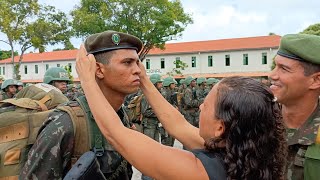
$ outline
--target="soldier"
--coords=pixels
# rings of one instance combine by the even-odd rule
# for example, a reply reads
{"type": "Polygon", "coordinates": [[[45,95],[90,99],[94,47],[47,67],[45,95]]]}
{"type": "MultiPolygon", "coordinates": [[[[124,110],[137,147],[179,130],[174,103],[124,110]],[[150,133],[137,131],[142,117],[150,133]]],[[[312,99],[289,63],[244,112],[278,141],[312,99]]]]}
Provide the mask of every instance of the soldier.
{"type": "Polygon", "coordinates": [[[20,81],[18,81],[17,84],[17,92],[21,91],[24,87],[22,82],[20,81]]]}
{"type": "Polygon", "coordinates": [[[1,86],[1,90],[3,91],[1,95],[0,93],[0,100],[4,100],[6,99],[13,98],[14,96],[17,92],[17,81],[12,79],[8,79],[4,81],[1,86]]]}
{"type": "Polygon", "coordinates": [[[180,83],[180,86],[178,88],[178,92],[180,93],[184,93],[185,88],[186,90],[185,79],[181,79],[179,83],[180,83]]]}
{"type": "MultiPolygon", "coordinates": [[[[151,107],[144,95],[141,101],[141,105],[142,125],[142,130],[143,134],[144,134],[158,142],[159,142],[159,126],[158,128],[159,121],[151,107]]],[[[162,82],[164,81],[160,78],[162,77],[158,74],[153,74],[150,76],[150,80],[158,90],[160,92],[163,85],[162,82]]],[[[150,180],[151,178],[143,174],[142,173],[141,179],[144,180],[150,180]]]]}
{"type": "MultiPolygon", "coordinates": [[[[168,77],[163,80],[163,85],[164,87],[161,93],[164,98],[172,105],[176,108],[178,109],[177,92],[175,91],[176,83],[177,83],[173,77],[168,77]]],[[[160,129],[159,129],[161,137],[161,143],[168,146],[173,146],[174,144],[174,140],[175,140],[172,136],[168,134],[164,128],[163,128],[161,123],[159,123],[159,125],[160,129]]]]}
{"type": "MultiPolygon", "coordinates": [[[[94,34],[90,36],[85,40],[84,45],[89,55],[95,57],[97,61],[95,71],[95,79],[106,99],[111,102],[112,106],[117,113],[123,124],[129,128],[127,117],[122,107],[124,99],[127,95],[135,92],[140,88],[139,75],[141,71],[138,65],[139,61],[138,53],[142,47],[142,43],[137,37],[124,33],[112,31],[105,31],[105,32],[94,34]]],[[[71,158],[73,154],[75,141],[74,130],[70,116],[64,112],[56,110],[49,117],[41,129],[36,141],[30,150],[27,161],[20,175],[20,179],[63,179],[71,165],[71,158]]],[[[131,166],[112,146],[108,141],[103,138],[93,143],[105,142],[102,150],[95,148],[91,151],[102,153],[97,157],[100,164],[100,168],[107,179],[111,178],[115,180],[124,180],[131,179],[132,175],[132,170],[131,166]]],[[[50,82],[63,77],[47,76],[49,80],[45,82],[50,82]]]]}
{"type": "Polygon", "coordinates": [[[68,84],[67,87],[67,91],[66,95],[67,97],[70,101],[74,101],[75,100],[77,96],[77,92],[78,92],[75,85],[73,84],[68,84]]]}
{"type": "Polygon", "coordinates": [[[198,87],[196,89],[196,97],[199,101],[199,102],[201,105],[203,101],[206,96],[206,92],[207,80],[205,77],[201,77],[197,78],[197,82],[196,80],[198,87]]]}
{"type": "Polygon", "coordinates": [[[269,76],[271,83],[270,87],[275,96],[282,107],[282,114],[284,123],[287,129],[288,156],[287,167],[287,179],[308,180],[317,180],[320,176],[320,131],[319,127],[320,123],[320,108],[319,104],[320,86],[320,36],[301,34],[290,34],[282,37],[279,49],[275,58],[275,67],[269,76]]]}
{"type": "Polygon", "coordinates": [[[185,111],[184,114],[185,117],[189,123],[196,127],[198,127],[197,117],[197,113],[199,109],[200,103],[200,101],[196,99],[194,89],[193,89],[196,85],[195,77],[194,79],[192,76],[188,76],[185,80],[185,83],[187,87],[182,98],[182,105],[185,111]]]}
{"type": "Polygon", "coordinates": [[[205,92],[206,90],[205,95],[206,97],[211,90],[215,84],[219,82],[219,80],[214,78],[208,78],[207,81],[207,86],[205,92]]]}
{"type": "Polygon", "coordinates": [[[66,94],[67,92],[67,84],[72,80],[70,80],[67,72],[65,69],[58,67],[51,67],[53,68],[49,68],[45,73],[43,81],[44,83],[52,85],[58,88],[62,93],[66,94]]]}

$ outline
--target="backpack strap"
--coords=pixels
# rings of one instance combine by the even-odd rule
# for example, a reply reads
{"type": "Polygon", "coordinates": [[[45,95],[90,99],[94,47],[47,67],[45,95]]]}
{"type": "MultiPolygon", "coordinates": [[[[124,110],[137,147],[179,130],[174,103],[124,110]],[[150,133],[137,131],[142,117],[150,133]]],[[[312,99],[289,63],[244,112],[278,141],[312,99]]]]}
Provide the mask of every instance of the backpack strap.
{"type": "Polygon", "coordinates": [[[77,98],[76,99],[78,103],[79,103],[87,118],[90,131],[87,132],[90,132],[91,144],[91,150],[95,153],[97,157],[102,156],[103,156],[104,152],[104,139],[102,134],[100,130],[95,121],[88,104],[86,99],[85,96],[81,96],[77,98]]]}

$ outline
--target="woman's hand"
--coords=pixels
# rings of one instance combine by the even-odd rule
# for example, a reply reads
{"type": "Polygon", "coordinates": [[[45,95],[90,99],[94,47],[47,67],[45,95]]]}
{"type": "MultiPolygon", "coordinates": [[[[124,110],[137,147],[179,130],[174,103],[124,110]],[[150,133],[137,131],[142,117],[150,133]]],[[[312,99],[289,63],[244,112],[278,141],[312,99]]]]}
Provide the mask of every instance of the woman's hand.
{"type": "Polygon", "coordinates": [[[140,72],[139,77],[141,80],[146,79],[148,79],[148,76],[147,76],[145,67],[141,61],[139,61],[138,63],[139,69],[140,67],[141,73],[140,72]]]}
{"type": "Polygon", "coordinates": [[[76,63],[76,70],[78,74],[81,84],[84,83],[93,81],[95,82],[96,63],[96,61],[93,55],[91,54],[87,55],[87,52],[83,44],[82,44],[77,54],[76,63]]]}

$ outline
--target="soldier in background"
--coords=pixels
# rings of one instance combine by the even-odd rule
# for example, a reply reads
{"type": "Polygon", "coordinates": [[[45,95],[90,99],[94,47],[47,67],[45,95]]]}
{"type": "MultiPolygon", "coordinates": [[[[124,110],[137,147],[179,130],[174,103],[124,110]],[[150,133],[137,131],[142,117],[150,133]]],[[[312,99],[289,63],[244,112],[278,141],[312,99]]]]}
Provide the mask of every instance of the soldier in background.
{"type": "Polygon", "coordinates": [[[179,82],[180,86],[178,88],[178,92],[180,93],[184,93],[184,92],[186,88],[185,79],[181,79],[179,82]]]}
{"type": "Polygon", "coordinates": [[[67,72],[65,69],[58,67],[51,67],[53,68],[49,68],[45,73],[43,81],[44,83],[52,85],[59,89],[64,94],[68,93],[67,92],[67,84],[72,80],[70,80],[67,72]]]}
{"type": "Polygon", "coordinates": [[[218,79],[212,78],[208,78],[207,80],[207,84],[206,82],[207,86],[205,92],[206,90],[205,95],[206,96],[207,96],[209,92],[210,92],[214,85],[218,83],[220,81],[218,79]]]}
{"type": "MultiPolygon", "coordinates": [[[[173,106],[178,109],[178,106],[177,93],[175,90],[176,85],[177,83],[173,77],[168,77],[163,80],[163,85],[164,87],[161,93],[164,98],[173,106]]],[[[161,137],[161,143],[165,145],[173,147],[172,146],[174,145],[174,141],[175,139],[170,135],[167,132],[163,127],[161,123],[159,123],[159,129],[161,137]]]]}
{"type": "Polygon", "coordinates": [[[184,111],[184,115],[187,121],[191,124],[196,127],[198,127],[197,117],[197,113],[199,110],[200,103],[198,99],[196,98],[194,88],[196,85],[195,77],[194,79],[192,76],[188,76],[185,80],[185,83],[187,87],[182,98],[182,105],[185,112],[184,111]]]}
{"type": "Polygon", "coordinates": [[[196,88],[196,97],[199,101],[200,104],[202,104],[204,100],[205,96],[206,98],[206,93],[207,79],[204,77],[200,77],[196,79],[198,80],[196,81],[198,86],[196,88]]]}
{"type": "Polygon", "coordinates": [[[287,130],[288,157],[287,166],[287,179],[298,180],[318,180],[320,177],[320,108],[319,104],[320,88],[320,36],[301,34],[292,34],[281,37],[280,47],[274,60],[276,66],[269,75],[271,82],[271,89],[277,100],[281,105],[283,120],[287,130]]]}
{"type": "MultiPolygon", "coordinates": [[[[158,128],[159,121],[156,115],[152,109],[145,96],[143,96],[141,100],[141,105],[142,125],[142,130],[143,134],[144,134],[158,142],[159,142],[159,126],[158,128]]],[[[160,75],[158,74],[153,74],[150,76],[150,80],[158,90],[160,93],[163,85],[162,83],[164,81],[162,80],[160,75]]],[[[144,180],[150,180],[153,179],[149,177],[143,174],[142,173],[141,179],[144,180]]]]}
{"type": "Polygon", "coordinates": [[[15,80],[11,79],[8,79],[4,81],[1,86],[1,90],[3,91],[0,95],[0,100],[3,100],[13,98],[16,93],[17,93],[17,89],[18,85],[16,84],[19,83],[15,80]]]}
{"type": "Polygon", "coordinates": [[[20,81],[18,81],[17,84],[17,93],[23,89],[24,87],[22,82],[20,81]]]}

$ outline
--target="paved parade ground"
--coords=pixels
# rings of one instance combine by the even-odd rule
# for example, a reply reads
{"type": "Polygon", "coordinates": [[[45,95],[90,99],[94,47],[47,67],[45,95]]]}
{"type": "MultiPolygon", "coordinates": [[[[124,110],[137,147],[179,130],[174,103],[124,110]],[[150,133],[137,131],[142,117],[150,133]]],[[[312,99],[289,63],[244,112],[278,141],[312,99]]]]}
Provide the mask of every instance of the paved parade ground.
{"type": "MultiPolygon", "coordinates": [[[[132,180],[141,180],[141,173],[137,170],[134,168],[133,169],[134,173],[133,174],[132,180]]],[[[179,141],[175,140],[174,147],[182,149],[182,145],[179,141]]]]}

